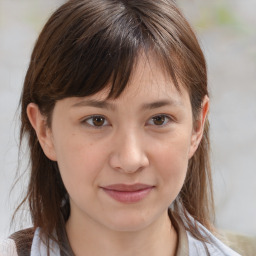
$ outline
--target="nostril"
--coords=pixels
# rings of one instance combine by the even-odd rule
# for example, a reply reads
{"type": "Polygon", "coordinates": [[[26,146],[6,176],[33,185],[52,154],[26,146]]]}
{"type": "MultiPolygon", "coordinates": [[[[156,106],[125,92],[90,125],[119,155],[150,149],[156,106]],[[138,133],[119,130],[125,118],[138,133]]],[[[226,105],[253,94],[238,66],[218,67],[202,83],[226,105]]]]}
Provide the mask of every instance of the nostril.
{"type": "Polygon", "coordinates": [[[110,157],[110,167],[114,169],[121,172],[132,173],[142,171],[145,167],[149,165],[149,161],[146,155],[142,154],[142,153],[139,155],[122,155],[119,151],[118,153],[112,154],[110,157]]]}
{"type": "Polygon", "coordinates": [[[110,165],[113,169],[124,172],[128,173],[132,173],[140,171],[145,168],[149,164],[149,160],[145,149],[145,145],[142,140],[142,137],[140,131],[129,129],[127,128],[116,133],[115,139],[115,143],[113,144],[112,151],[110,155],[110,165]]]}

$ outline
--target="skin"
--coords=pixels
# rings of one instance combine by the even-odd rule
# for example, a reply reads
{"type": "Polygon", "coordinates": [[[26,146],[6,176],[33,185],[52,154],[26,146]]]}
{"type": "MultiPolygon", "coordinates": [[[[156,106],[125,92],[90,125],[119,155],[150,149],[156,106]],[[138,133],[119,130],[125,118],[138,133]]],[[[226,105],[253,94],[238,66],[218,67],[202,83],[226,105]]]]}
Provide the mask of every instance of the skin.
{"type": "Polygon", "coordinates": [[[206,96],[202,103],[202,110],[194,130],[191,105],[188,93],[182,86],[180,93],[154,59],[150,60],[140,57],[128,86],[118,99],[112,100],[106,100],[108,88],[90,97],[78,98],[67,98],[57,102],[53,112],[51,128],[46,125],[46,118],[42,116],[37,106],[31,102],[26,110],[31,123],[36,131],[40,143],[47,157],[53,161],[57,161],[63,181],[70,197],[71,214],[66,226],[67,233],[73,250],[76,255],[145,255],[150,256],[161,255],[165,256],[175,255],[177,244],[177,235],[167,214],[167,209],[180,192],[186,176],[188,161],[192,156],[197,148],[202,136],[204,124],[209,105],[209,100],[206,96]],[[137,202],[127,203],[119,202],[108,195],[102,188],[110,184],[127,184],[143,183],[153,187],[146,197],[137,202]],[[101,116],[101,119],[91,119],[93,115],[101,116]],[[105,104],[94,104],[99,101],[105,104]]]}

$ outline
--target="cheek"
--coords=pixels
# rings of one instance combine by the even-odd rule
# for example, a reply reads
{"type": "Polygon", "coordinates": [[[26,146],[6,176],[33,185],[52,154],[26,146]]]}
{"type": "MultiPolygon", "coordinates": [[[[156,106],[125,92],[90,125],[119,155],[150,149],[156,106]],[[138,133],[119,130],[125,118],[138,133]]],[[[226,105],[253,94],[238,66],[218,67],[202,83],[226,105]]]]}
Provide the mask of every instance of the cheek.
{"type": "Polygon", "coordinates": [[[177,139],[171,139],[167,141],[167,140],[163,143],[157,145],[154,150],[154,164],[156,169],[159,176],[160,184],[164,189],[166,193],[172,194],[173,200],[177,196],[183,185],[186,176],[188,164],[188,154],[190,147],[190,141],[189,136],[184,135],[175,138],[177,139]]]}
{"type": "Polygon", "coordinates": [[[62,179],[65,186],[69,194],[76,193],[80,194],[83,189],[83,191],[90,186],[94,185],[96,181],[97,176],[102,168],[102,165],[104,156],[100,150],[96,150],[93,144],[89,142],[77,135],[74,134],[71,136],[62,137],[62,139],[58,138],[58,142],[55,146],[56,150],[57,160],[62,179]]]}
{"type": "Polygon", "coordinates": [[[182,155],[178,153],[177,149],[173,150],[174,149],[169,149],[168,152],[163,152],[161,155],[159,150],[158,157],[159,161],[158,162],[158,166],[159,171],[163,177],[167,180],[172,180],[174,183],[180,181],[178,180],[183,180],[186,174],[188,163],[187,154],[183,154],[183,157],[182,155]]]}

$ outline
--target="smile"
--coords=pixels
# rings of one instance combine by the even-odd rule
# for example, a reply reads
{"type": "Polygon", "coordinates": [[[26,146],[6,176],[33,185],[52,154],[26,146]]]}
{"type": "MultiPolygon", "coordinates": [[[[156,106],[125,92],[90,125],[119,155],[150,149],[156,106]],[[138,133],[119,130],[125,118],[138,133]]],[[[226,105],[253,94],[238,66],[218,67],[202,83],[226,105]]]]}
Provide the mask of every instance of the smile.
{"type": "Polygon", "coordinates": [[[151,185],[141,184],[128,185],[122,184],[115,184],[113,185],[108,186],[104,187],[101,187],[105,193],[115,200],[124,203],[133,203],[138,202],[145,198],[151,191],[151,190],[155,187],[151,185]]]}

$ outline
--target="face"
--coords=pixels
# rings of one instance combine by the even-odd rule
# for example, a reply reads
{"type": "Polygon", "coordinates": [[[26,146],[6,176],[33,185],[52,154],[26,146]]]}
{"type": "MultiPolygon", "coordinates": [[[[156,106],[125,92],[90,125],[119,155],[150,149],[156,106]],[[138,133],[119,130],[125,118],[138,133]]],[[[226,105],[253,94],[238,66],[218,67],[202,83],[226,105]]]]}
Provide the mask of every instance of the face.
{"type": "MultiPolygon", "coordinates": [[[[193,128],[192,111],[189,96],[187,92],[183,87],[179,93],[173,84],[154,61],[148,62],[141,58],[127,87],[120,97],[114,100],[106,100],[108,93],[107,89],[92,96],[81,98],[67,98],[57,102],[53,112],[51,128],[46,129],[42,137],[38,131],[39,140],[46,155],[51,159],[57,161],[64,184],[70,196],[71,212],[71,218],[81,221],[94,223],[96,225],[113,230],[125,231],[143,229],[166,215],[168,206],[175,200],[183,185],[187,170],[188,161],[196,149],[202,135],[203,125],[205,114],[202,115],[201,126],[195,132],[193,128]]],[[[28,111],[29,116],[33,116],[33,111],[28,111]]],[[[30,119],[33,124],[33,118],[30,119]]]]}

